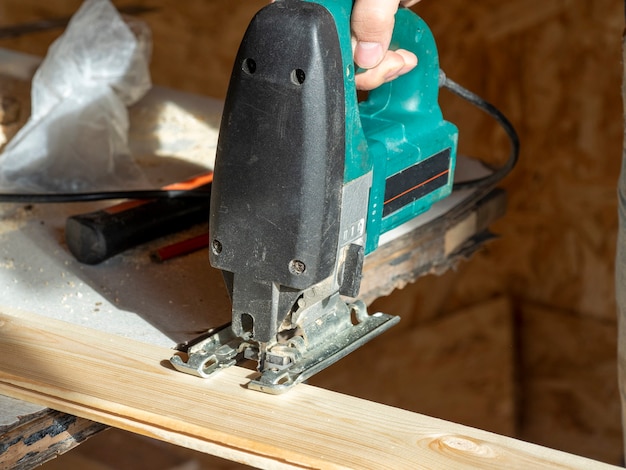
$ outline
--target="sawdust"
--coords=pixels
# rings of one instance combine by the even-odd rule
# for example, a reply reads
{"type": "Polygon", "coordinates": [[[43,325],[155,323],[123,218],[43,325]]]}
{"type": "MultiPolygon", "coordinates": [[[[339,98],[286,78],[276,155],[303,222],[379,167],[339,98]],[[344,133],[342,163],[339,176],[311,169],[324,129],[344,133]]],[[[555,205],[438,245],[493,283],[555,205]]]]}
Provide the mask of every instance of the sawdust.
{"type": "Polygon", "coordinates": [[[0,236],[3,235],[20,230],[30,221],[36,218],[39,214],[40,209],[36,206],[30,205],[0,204],[0,236]]]}
{"type": "Polygon", "coordinates": [[[14,259],[10,258],[6,258],[4,259],[0,259],[0,268],[10,270],[15,269],[15,263],[14,259]]]}

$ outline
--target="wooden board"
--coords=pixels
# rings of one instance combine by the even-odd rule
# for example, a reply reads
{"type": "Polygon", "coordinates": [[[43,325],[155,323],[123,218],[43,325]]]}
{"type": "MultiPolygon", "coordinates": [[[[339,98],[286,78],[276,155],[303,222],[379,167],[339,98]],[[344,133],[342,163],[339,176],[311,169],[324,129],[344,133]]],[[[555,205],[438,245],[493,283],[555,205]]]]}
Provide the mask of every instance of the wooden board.
{"type": "Polygon", "coordinates": [[[46,318],[4,308],[0,316],[0,391],[17,398],[29,400],[103,423],[263,468],[361,468],[365,469],[432,468],[442,469],[483,468],[615,468],[597,462],[474,429],[306,385],[301,385],[286,395],[272,396],[248,390],[244,386],[252,371],[236,367],[225,370],[212,380],[202,380],[173,371],[167,364],[170,350],[145,344],[46,318]]]}
{"type": "Polygon", "coordinates": [[[188,449],[115,428],[110,428],[85,442],[75,449],[44,464],[37,470],[141,470],[145,469],[154,470],[251,470],[252,467],[188,449]]]}

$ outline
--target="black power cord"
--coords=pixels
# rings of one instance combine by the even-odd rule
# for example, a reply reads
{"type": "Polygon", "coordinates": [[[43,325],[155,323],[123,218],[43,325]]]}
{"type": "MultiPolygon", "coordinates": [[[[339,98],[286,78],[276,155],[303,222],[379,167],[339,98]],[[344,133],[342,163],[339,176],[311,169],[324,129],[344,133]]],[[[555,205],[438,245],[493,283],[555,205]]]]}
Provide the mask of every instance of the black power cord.
{"type": "Polygon", "coordinates": [[[481,109],[496,120],[506,133],[509,139],[511,147],[510,153],[507,161],[488,176],[467,181],[458,182],[453,185],[454,190],[483,188],[492,187],[499,183],[502,179],[508,175],[517,163],[519,158],[520,144],[518,135],[513,125],[501,111],[478,95],[470,91],[448,78],[441,69],[439,78],[440,86],[446,89],[481,109]]]}
{"type": "MultiPolygon", "coordinates": [[[[0,202],[17,203],[72,203],[119,199],[138,199],[142,200],[180,198],[204,198],[209,197],[210,191],[206,190],[130,190],[128,191],[112,191],[73,193],[0,193],[0,202]]],[[[440,86],[461,97],[481,109],[495,119],[508,135],[511,145],[509,157],[506,163],[487,176],[467,181],[458,182],[453,185],[454,190],[485,188],[494,186],[510,173],[518,161],[520,144],[518,136],[513,126],[503,113],[487,101],[448,78],[443,71],[440,71],[439,82],[440,86]]]]}
{"type": "Polygon", "coordinates": [[[0,202],[19,203],[73,203],[95,201],[118,199],[130,199],[147,200],[160,199],[183,198],[204,198],[209,197],[211,191],[205,190],[129,190],[127,191],[114,191],[71,193],[0,193],[0,202]]]}

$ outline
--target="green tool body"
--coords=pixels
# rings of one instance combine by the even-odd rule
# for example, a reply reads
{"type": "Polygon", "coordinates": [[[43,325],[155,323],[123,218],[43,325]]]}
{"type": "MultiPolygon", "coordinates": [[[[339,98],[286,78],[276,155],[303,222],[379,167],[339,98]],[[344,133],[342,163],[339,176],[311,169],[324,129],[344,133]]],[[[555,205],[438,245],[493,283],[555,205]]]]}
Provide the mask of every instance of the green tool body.
{"type": "Polygon", "coordinates": [[[353,0],[307,0],[325,7],[334,18],[345,66],[346,112],[346,162],[344,182],[348,183],[372,170],[373,174],[366,227],[366,254],[376,249],[380,235],[427,211],[433,204],[451,193],[455,166],[458,135],[457,127],[444,119],[438,102],[439,86],[439,60],[435,40],[426,23],[409,9],[400,8],[396,14],[391,49],[406,49],[418,55],[418,65],[410,72],[370,92],[367,100],[358,104],[355,90],[349,22],[353,0]]]}

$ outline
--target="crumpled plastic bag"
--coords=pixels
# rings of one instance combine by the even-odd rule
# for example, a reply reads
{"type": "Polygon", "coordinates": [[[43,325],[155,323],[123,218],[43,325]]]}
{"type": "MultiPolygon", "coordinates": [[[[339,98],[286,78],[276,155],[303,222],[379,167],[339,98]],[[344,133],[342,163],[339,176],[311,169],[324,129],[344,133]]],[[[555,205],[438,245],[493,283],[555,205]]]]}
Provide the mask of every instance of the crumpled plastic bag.
{"type": "Polygon", "coordinates": [[[151,87],[149,64],[151,49],[151,36],[147,25],[137,20],[126,23],[109,0],[86,0],[71,20],[65,32],[51,46],[44,60],[34,76],[32,86],[32,109],[30,119],[6,147],[0,158],[0,188],[19,191],[32,190],[66,192],[145,187],[150,185],[132,158],[128,146],[129,121],[127,107],[139,100],[151,87]]]}

